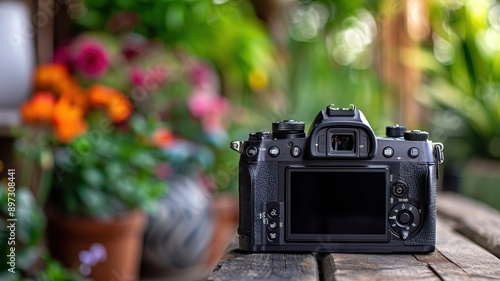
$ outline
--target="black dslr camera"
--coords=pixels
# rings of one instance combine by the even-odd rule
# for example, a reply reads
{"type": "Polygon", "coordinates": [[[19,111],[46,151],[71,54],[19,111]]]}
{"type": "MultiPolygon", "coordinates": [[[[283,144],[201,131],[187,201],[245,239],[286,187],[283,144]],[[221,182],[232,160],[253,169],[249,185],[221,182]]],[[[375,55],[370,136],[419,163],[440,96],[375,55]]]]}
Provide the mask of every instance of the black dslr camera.
{"type": "Polygon", "coordinates": [[[444,159],[442,144],[429,141],[427,132],[417,130],[407,131],[404,126],[387,126],[386,137],[376,137],[364,115],[352,105],[348,108],[337,108],[332,105],[318,113],[307,137],[304,131],[304,122],[289,120],[273,122],[272,126],[273,132],[251,132],[247,141],[231,141],[231,148],[241,154],[239,165],[239,197],[240,219],[238,231],[240,249],[253,252],[278,251],[354,252],[376,253],[430,252],[435,250],[436,216],[436,183],[438,167],[444,159]]]}

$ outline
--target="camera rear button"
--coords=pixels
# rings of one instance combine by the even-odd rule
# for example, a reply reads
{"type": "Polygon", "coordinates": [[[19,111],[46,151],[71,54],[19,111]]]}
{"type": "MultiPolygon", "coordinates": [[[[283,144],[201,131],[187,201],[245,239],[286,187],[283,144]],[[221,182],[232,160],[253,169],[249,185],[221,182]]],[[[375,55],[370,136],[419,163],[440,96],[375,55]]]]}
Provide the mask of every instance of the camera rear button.
{"type": "Polygon", "coordinates": [[[417,158],[419,155],[419,149],[415,147],[411,147],[413,148],[410,148],[408,152],[408,156],[411,158],[417,158]]]}
{"type": "Polygon", "coordinates": [[[268,235],[268,239],[272,241],[275,240],[276,240],[277,236],[277,233],[275,232],[269,232],[268,235]]]}
{"type": "Polygon", "coordinates": [[[279,212],[274,208],[270,208],[268,212],[269,216],[273,217],[277,217],[279,216],[279,212]]]}
{"type": "Polygon", "coordinates": [[[302,154],[300,153],[302,152],[300,147],[296,146],[292,147],[290,152],[293,157],[298,157],[302,154]]]}
{"type": "Polygon", "coordinates": [[[280,151],[278,147],[274,146],[273,146],[269,148],[269,155],[272,157],[277,157],[279,155],[280,151]]]}
{"type": "Polygon", "coordinates": [[[269,228],[273,230],[277,228],[277,223],[275,221],[271,221],[269,224],[269,228]]]}
{"type": "Polygon", "coordinates": [[[394,150],[393,148],[388,146],[383,149],[383,153],[384,157],[389,158],[393,156],[394,154],[394,150]]]}
{"type": "Polygon", "coordinates": [[[250,146],[246,149],[246,153],[248,157],[252,157],[256,155],[257,155],[258,151],[256,147],[254,146],[250,146]]]}

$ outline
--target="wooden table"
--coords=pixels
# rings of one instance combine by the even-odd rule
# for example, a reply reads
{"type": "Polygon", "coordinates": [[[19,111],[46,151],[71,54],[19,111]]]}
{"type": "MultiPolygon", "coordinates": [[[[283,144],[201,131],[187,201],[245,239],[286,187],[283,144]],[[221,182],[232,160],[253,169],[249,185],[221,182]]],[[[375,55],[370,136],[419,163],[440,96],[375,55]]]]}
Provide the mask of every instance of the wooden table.
{"type": "Polygon", "coordinates": [[[327,254],[312,253],[296,254],[272,253],[244,253],[236,250],[234,246],[221,260],[207,280],[392,280],[500,280],[500,212],[474,201],[452,193],[440,193],[437,198],[438,218],[436,251],[429,254],[341,254],[337,253],[327,254]]]}

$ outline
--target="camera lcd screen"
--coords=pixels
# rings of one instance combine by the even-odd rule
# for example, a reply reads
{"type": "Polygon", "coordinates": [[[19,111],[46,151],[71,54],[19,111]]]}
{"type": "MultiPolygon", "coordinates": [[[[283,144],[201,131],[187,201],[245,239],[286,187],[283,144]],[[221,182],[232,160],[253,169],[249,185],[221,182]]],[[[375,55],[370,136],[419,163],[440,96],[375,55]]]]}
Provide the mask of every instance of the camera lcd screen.
{"type": "Polygon", "coordinates": [[[287,239],[292,240],[307,240],[322,239],[328,241],[362,240],[371,241],[387,240],[387,190],[388,170],[384,168],[363,168],[357,169],[335,168],[289,168],[287,179],[288,204],[287,208],[288,216],[287,239]]]}

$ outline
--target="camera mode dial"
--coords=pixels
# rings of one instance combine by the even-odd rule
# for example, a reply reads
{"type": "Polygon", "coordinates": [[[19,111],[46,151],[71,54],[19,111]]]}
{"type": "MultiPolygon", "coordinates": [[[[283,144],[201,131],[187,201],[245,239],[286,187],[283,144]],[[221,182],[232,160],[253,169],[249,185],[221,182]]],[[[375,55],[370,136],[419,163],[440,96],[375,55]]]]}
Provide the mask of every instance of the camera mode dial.
{"type": "Polygon", "coordinates": [[[398,234],[401,239],[405,240],[418,228],[420,221],[420,212],[417,207],[409,203],[402,203],[397,205],[392,208],[389,214],[389,222],[392,229],[394,231],[398,234]]]}
{"type": "Polygon", "coordinates": [[[281,121],[276,121],[272,123],[273,135],[273,137],[277,139],[296,138],[301,138],[305,137],[305,133],[304,131],[305,127],[305,123],[302,121],[287,120],[283,120],[281,121]]]}

